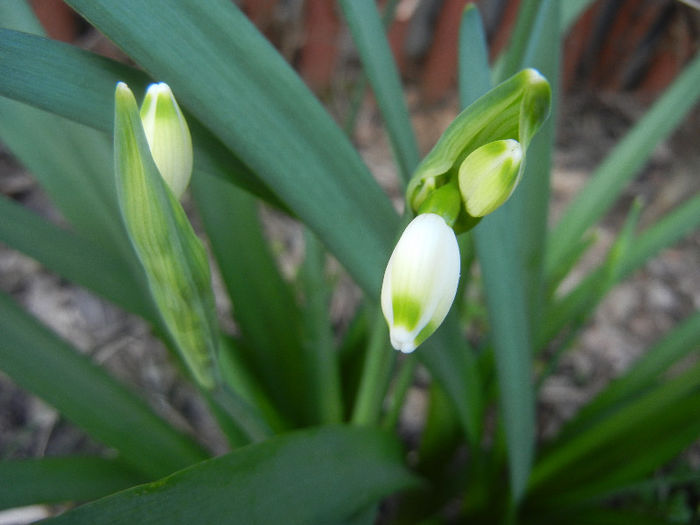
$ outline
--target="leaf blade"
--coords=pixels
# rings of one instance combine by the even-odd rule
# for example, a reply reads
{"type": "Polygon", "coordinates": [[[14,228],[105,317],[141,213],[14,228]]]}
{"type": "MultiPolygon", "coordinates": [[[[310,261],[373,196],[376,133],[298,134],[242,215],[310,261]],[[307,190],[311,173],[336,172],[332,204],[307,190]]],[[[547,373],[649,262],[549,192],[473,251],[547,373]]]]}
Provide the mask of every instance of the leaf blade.
{"type": "Polygon", "coordinates": [[[349,427],[325,427],[285,435],[259,444],[249,446],[183,471],[155,483],[138,487],[84,506],[47,522],[53,525],[65,523],[77,524],[101,522],[154,524],[227,523],[234,517],[239,523],[285,523],[289,524],[336,523],[366,509],[371,504],[395,491],[415,485],[415,479],[401,464],[396,441],[374,430],[349,427]]]}

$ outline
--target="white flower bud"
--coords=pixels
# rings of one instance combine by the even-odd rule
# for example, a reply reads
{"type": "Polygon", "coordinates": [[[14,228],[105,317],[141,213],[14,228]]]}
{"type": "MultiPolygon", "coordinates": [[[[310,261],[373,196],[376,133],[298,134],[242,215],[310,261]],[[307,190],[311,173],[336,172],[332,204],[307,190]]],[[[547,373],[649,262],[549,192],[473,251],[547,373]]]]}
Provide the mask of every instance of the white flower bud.
{"type": "Polygon", "coordinates": [[[411,352],[437,329],[449,311],[456,293],[460,271],[460,252],[454,232],[439,215],[431,213],[418,215],[407,227],[396,245],[386,269],[381,292],[381,307],[390,330],[392,347],[405,353],[411,352]]]}
{"type": "Polygon", "coordinates": [[[152,157],[161,175],[177,198],[181,197],[188,185],[191,177],[193,162],[193,154],[191,138],[187,124],[181,111],[168,85],[164,83],[157,83],[149,86],[140,111],[141,119],[152,157]]]}

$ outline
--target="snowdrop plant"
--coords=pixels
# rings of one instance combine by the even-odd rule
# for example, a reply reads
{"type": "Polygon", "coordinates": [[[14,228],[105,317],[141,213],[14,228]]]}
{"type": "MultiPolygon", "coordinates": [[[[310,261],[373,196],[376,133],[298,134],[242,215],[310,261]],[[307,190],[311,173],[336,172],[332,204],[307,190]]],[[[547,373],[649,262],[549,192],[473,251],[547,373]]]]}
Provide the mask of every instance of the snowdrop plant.
{"type": "Polygon", "coordinates": [[[0,509],[39,503],[60,503],[50,524],[347,523],[357,524],[472,523],[625,523],[678,521],[677,508],[693,518],[698,476],[675,457],[700,436],[700,368],[686,359],[700,346],[700,313],[691,313],[618,380],[579,411],[551,440],[542,440],[536,411],[539,389],[606,293],[655,254],[700,226],[700,196],[692,196],[646,229],[638,231],[639,205],[634,207],[608,255],[570,292],[558,286],[593,243],[588,233],[700,97],[700,58],[695,58],[601,165],[555,225],[549,225],[548,208],[562,35],[590,1],[522,1],[509,47],[492,68],[478,9],[471,3],[461,18],[458,73],[461,111],[426,156],[420,157],[398,76],[375,0],[338,0],[380,110],[406,195],[406,217],[400,217],[349,138],[298,76],[231,0],[146,2],[138,0],[65,0],[121,49],[135,67],[45,37],[25,0],[2,0],[0,12],[0,139],[36,178],[66,221],[55,225],[10,198],[0,195],[0,242],[39,261],[47,269],[145,321],[209,412],[231,451],[217,455],[156,396],[144,396],[41,323],[6,292],[0,292],[0,371],[105,447],[89,456],[17,458],[0,449],[0,509]],[[259,217],[261,201],[303,225],[306,255],[295,275],[283,275],[259,217]],[[326,255],[333,255],[364,295],[351,319],[336,320],[329,305],[337,278],[327,275],[326,255]],[[233,305],[232,312],[216,311],[210,272],[216,265],[222,278],[219,293],[233,305]],[[427,407],[417,432],[401,417],[409,399],[427,407]],[[188,187],[197,230],[179,200],[188,187]]]}

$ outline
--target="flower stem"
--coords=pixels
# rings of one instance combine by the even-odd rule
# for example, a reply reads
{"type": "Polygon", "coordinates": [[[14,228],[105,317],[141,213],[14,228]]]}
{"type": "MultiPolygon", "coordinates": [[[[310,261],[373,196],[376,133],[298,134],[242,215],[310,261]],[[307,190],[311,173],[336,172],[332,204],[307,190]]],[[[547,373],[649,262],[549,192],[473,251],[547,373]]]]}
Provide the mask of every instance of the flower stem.
{"type": "Polygon", "coordinates": [[[415,353],[407,355],[399,365],[400,368],[390,400],[390,404],[382,424],[383,428],[387,430],[393,430],[398,423],[402,407],[408,390],[412,384],[417,364],[415,353]]]}
{"type": "Polygon", "coordinates": [[[361,380],[351,421],[357,425],[375,425],[379,420],[383,400],[387,392],[396,359],[396,352],[388,345],[388,332],[386,324],[381,312],[377,312],[371,332],[361,380]]]}

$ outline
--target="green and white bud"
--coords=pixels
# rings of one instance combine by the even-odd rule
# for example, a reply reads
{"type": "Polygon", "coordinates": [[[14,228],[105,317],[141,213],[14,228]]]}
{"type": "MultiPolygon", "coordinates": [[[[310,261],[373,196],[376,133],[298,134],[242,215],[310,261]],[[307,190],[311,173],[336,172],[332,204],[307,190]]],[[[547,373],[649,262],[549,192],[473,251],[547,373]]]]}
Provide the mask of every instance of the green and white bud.
{"type": "Polygon", "coordinates": [[[389,327],[392,347],[405,353],[411,352],[434,332],[444,320],[454,300],[460,275],[460,252],[454,232],[441,216],[433,213],[417,215],[405,229],[392,254],[385,271],[381,293],[382,310],[389,327]]]}
{"type": "Polygon", "coordinates": [[[177,198],[181,197],[188,185],[191,177],[193,164],[193,151],[190,133],[184,117],[168,85],[164,83],[157,83],[149,86],[144,100],[140,110],[141,119],[151,154],[161,175],[177,198]]]}
{"type": "Polygon", "coordinates": [[[518,141],[509,139],[491,142],[470,153],[460,166],[458,178],[460,191],[465,208],[468,214],[473,217],[482,217],[492,212],[504,203],[514,191],[520,179],[522,172],[523,151],[518,141]]]}

